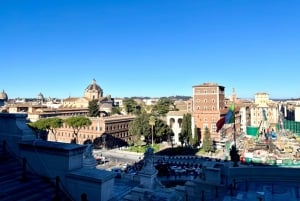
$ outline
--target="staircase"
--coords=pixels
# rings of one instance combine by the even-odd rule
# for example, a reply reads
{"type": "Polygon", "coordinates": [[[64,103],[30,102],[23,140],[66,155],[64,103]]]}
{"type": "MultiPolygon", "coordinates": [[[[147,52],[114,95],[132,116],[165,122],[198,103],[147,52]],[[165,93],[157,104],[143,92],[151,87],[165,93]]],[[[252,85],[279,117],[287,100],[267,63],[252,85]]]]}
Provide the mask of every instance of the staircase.
{"type": "Polygon", "coordinates": [[[62,191],[60,187],[56,187],[55,182],[52,182],[48,179],[37,175],[30,171],[29,170],[25,160],[18,158],[9,152],[5,143],[0,142],[0,200],[3,201],[73,201],[67,195],[67,194],[62,191]]]}

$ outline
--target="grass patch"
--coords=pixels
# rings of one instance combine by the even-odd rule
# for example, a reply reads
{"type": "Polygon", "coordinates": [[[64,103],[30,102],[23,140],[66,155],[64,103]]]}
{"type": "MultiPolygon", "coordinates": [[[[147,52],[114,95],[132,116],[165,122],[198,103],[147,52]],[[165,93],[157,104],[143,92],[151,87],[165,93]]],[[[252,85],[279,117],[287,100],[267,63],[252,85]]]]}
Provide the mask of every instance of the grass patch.
{"type": "MultiPolygon", "coordinates": [[[[141,146],[133,146],[129,147],[128,151],[139,153],[145,153],[145,152],[148,147],[152,147],[151,145],[145,145],[141,146]]],[[[159,151],[160,147],[158,144],[154,144],[153,147],[154,151],[155,153],[159,151]]]]}

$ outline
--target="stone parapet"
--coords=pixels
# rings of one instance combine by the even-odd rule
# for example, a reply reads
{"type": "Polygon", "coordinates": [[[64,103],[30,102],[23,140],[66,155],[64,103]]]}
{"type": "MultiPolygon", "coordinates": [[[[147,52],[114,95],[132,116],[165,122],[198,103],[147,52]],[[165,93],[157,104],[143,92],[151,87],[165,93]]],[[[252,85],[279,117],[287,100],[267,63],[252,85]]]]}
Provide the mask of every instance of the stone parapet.
{"type": "Polygon", "coordinates": [[[27,114],[0,114],[0,140],[4,142],[5,141],[7,151],[12,152],[16,157],[26,159],[24,164],[25,168],[41,176],[54,181],[59,177],[60,186],[71,195],[74,201],[80,201],[86,198],[90,201],[108,201],[112,196],[112,191],[114,183],[114,174],[108,171],[100,170],[95,168],[94,159],[91,155],[91,149],[88,145],[84,145],[46,141],[39,139],[37,139],[31,129],[27,126],[26,121],[27,114]],[[90,149],[86,149],[88,146],[90,149]]]}

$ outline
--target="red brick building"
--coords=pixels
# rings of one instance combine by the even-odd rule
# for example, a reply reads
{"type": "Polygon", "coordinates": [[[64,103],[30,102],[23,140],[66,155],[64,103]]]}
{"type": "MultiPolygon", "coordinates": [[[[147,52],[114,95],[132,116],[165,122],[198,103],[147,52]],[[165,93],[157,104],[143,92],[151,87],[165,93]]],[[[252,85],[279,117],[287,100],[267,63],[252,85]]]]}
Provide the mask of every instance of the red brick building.
{"type": "Polygon", "coordinates": [[[201,140],[202,141],[204,136],[203,135],[206,127],[209,128],[211,135],[212,139],[219,141],[221,136],[216,131],[216,123],[220,118],[221,115],[227,112],[227,109],[225,109],[225,87],[221,86],[216,83],[204,83],[202,84],[193,86],[193,116],[195,125],[200,132],[201,140]]]}

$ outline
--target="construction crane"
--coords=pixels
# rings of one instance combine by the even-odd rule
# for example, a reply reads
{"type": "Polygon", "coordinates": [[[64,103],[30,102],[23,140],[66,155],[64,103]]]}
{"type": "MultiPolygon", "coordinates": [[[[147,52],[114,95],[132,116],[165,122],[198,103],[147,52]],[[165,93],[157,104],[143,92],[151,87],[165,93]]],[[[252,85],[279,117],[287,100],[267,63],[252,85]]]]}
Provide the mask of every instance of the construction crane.
{"type": "Polygon", "coordinates": [[[265,131],[266,133],[265,129],[262,131],[261,130],[261,127],[264,122],[264,128],[268,127],[269,126],[267,120],[267,116],[266,111],[263,107],[262,109],[263,119],[260,121],[257,132],[257,139],[260,133],[261,132],[263,132],[265,134],[266,134],[265,131]]]}

